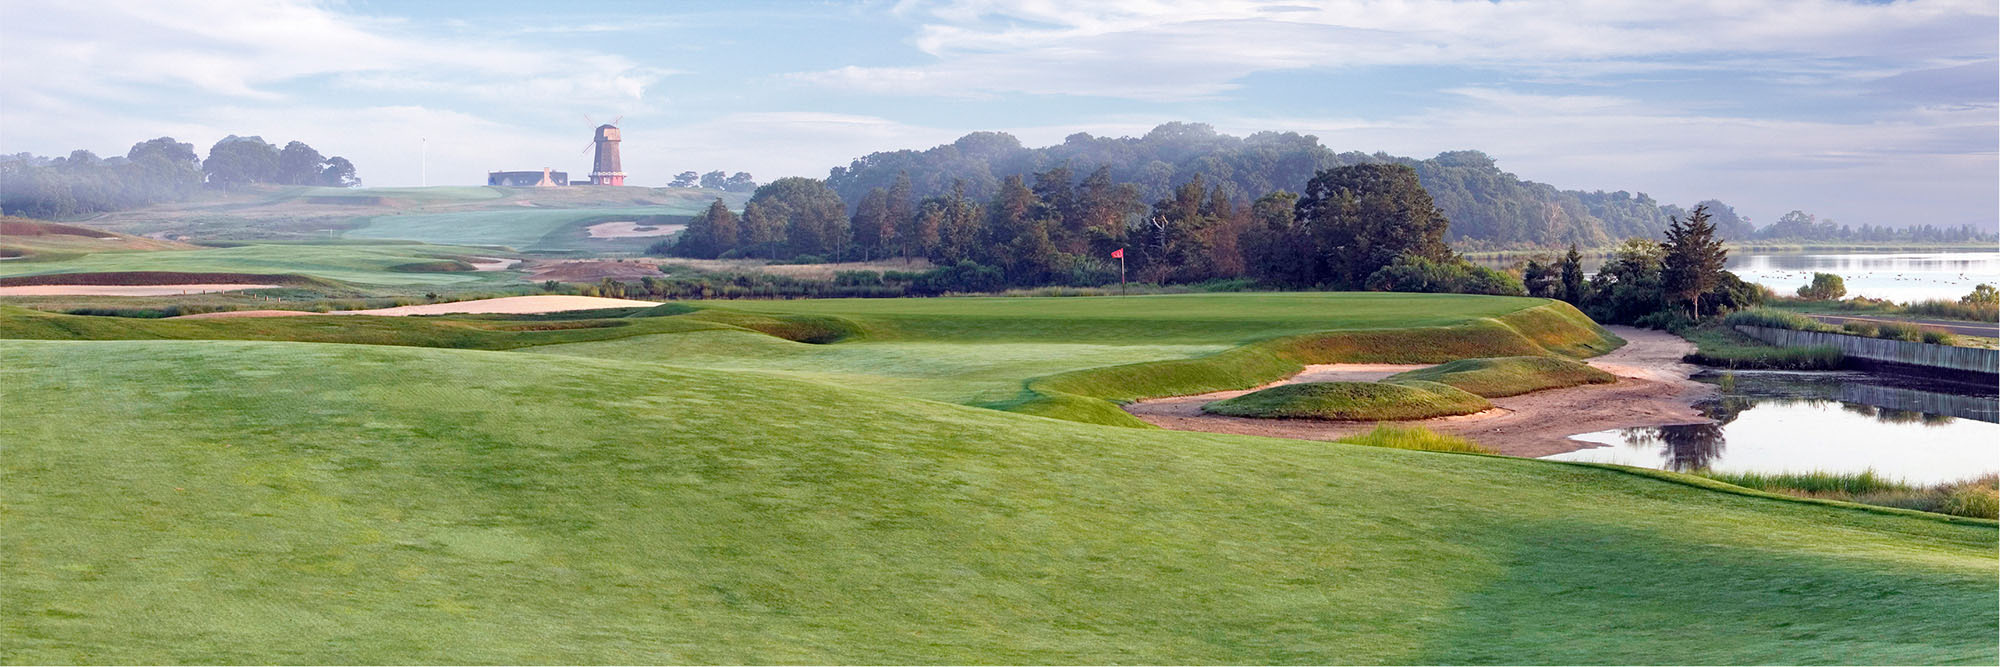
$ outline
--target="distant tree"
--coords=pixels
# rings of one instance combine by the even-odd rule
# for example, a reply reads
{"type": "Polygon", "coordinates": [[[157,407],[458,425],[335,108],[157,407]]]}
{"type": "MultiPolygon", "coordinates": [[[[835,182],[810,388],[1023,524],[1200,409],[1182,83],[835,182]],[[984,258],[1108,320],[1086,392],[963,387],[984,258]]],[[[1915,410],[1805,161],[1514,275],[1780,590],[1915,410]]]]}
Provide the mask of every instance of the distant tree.
{"type": "Polygon", "coordinates": [[[1572,304],[1584,304],[1587,295],[1580,252],[1575,244],[1571,244],[1560,262],[1561,299],[1572,304]]]}
{"type": "Polygon", "coordinates": [[[1367,164],[1322,171],[1309,182],[1297,206],[1297,218],[1313,232],[1320,253],[1326,259],[1331,279],[1344,288],[1360,287],[1368,276],[1404,255],[1440,262],[1454,257],[1443,239],[1449,223],[1419,182],[1415,170],[1403,165],[1367,164]]]}
{"type": "Polygon", "coordinates": [[[772,213],[761,203],[753,200],[745,205],[741,221],[740,241],[739,246],[746,255],[753,256],[760,254],[775,259],[780,248],[787,241],[785,221],[781,216],[772,213]]]}
{"type": "Polygon", "coordinates": [[[318,185],[333,187],[360,187],[362,183],[356,174],[354,165],[344,157],[334,156],[326,159],[323,167],[320,171],[318,185]]]}
{"type": "Polygon", "coordinates": [[[735,192],[752,192],[758,188],[758,184],[748,172],[736,172],[725,179],[723,185],[724,190],[735,192]]]}
{"type": "Polygon", "coordinates": [[[1281,190],[1261,197],[1251,206],[1251,224],[1246,231],[1243,243],[1248,273],[1259,280],[1286,287],[1308,287],[1321,282],[1321,258],[1317,256],[1315,242],[1310,232],[1297,222],[1296,214],[1297,194],[1281,190]]]}
{"type": "Polygon", "coordinates": [[[1560,261],[1550,259],[1540,254],[1526,259],[1521,271],[1521,281],[1529,296],[1548,298],[1560,298],[1562,294],[1560,279],[1560,261]]]}
{"type": "Polygon", "coordinates": [[[801,177],[786,177],[758,188],[750,201],[760,204],[767,213],[783,225],[790,253],[797,256],[805,254],[837,256],[844,247],[848,234],[848,222],[845,202],[820,180],[801,177]]]}
{"type": "Polygon", "coordinates": [[[279,152],[276,172],[274,181],[281,184],[294,185],[314,185],[320,183],[321,170],[327,159],[311,146],[299,141],[291,141],[279,152]]]}
{"type": "Polygon", "coordinates": [[[134,144],[128,152],[126,157],[136,163],[149,159],[156,159],[178,166],[183,165],[199,168],[200,160],[192,144],[179,142],[170,137],[163,137],[134,144]]]}
{"type": "Polygon", "coordinates": [[[875,256],[893,243],[895,225],[889,214],[887,191],[880,188],[870,190],[857,206],[850,223],[854,246],[864,261],[875,256]]]}
{"type": "Polygon", "coordinates": [[[674,255],[701,258],[714,258],[723,253],[736,248],[739,243],[740,223],[736,215],[729,210],[721,198],[716,198],[704,212],[693,217],[672,246],[664,249],[674,255]]]}
{"type": "Polygon", "coordinates": [[[693,188],[699,183],[700,175],[694,171],[685,171],[676,175],[669,184],[669,187],[680,188],[693,188]]]}
{"type": "Polygon", "coordinates": [[[934,198],[925,201],[906,218],[897,218],[901,222],[897,235],[900,252],[906,261],[913,257],[929,257],[935,252],[941,241],[941,228],[946,215],[944,201],[934,198]]]}
{"type": "Polygon", "coordinates": [[[257,136],[245,137],[229,135],[212,146],[208,157],[202,164],[209,184],[220,187],[234,187],[248,184],[273,182],[278,172],[279,150],[257,136]]]}
{"type": "Polygon", "coordinates": [[[699,181],[700,187],[708,189],[725,189],[727,184],[728,176],[725,172],[718,170],[702,174],[699,181]]]}
{"type": "Polygon", "coordinates": [[[1642,238],[1632,238],[1622,242],[1590,281],[1588,311],[1592,318],[1602,322],[1631,323],[1667,308],[1661,281],[1664,252],[1659,242],[1642,238]]]}
{"type": "Polygon", "coordinates": [[[1842,298],[1846,293],[1843,279],[1835,274],[1816,272],[1810,284],[1798,288],[1797,293],[1801,298],[1818,301],[1834,300],[1842,298]]]}
{"type": "Polygon", "coordinates": [[[1719,284],[1727,253],[1705,206],[1696,206],[1685,219],[1673,218],[1666,231],[1662,264],[1662,285],[1668,300],[1688,302],[1690,319],[1701,319],[1700,298],[1719,284]]]}

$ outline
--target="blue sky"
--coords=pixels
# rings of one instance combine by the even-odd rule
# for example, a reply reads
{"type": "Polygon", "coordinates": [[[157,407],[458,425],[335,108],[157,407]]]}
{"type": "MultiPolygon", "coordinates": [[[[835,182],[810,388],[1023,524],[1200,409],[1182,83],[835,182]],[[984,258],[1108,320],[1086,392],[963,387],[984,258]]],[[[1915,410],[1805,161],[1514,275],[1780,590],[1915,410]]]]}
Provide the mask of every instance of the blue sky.
{"type": "Polygon", "coordinates": [[[626,167],[634,184],[659,185],[683,169],[817,176],[871,150],[930,147],[974,130],[1005,130],[1036,146],[1076,132],[1133,136],[1167,120],[1203,121],[1231,134],[1282,129],[1314,134],[1332,148],[1424,156],[1451,149],[1483,149],[1511,172],[1566,188],[1642,190],[1671,203],[1719,197],[1763,224],[1796,207],[1854,224],[1993,224],[2000,209],[2000,19],[1991,0],[1865,3],[1824,0],[1762,3],[1717,1],[1467,2],[1077,2],[1070,0],[713,3],[385,2],[0,2],[0,36],[11,56],[0,62],[0,151],[60,154],[78,146],[115,155],[139,140],[167,134],[205,148],[228,132],[302,141],[354,160],[369,185],[480,183],[487,169],[586,169],[590,119],[624,118],[626,167]]]}

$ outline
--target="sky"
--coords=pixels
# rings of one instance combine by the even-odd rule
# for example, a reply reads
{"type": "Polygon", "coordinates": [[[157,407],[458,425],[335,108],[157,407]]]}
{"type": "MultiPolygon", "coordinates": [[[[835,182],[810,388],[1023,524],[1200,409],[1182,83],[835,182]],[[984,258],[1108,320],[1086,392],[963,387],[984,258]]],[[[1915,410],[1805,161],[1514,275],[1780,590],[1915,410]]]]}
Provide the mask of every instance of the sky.
{"type": "Polygon", "coordinates": [[[1207,122],[1228,135],[1270,130],[1311,133],[1331,148],[1427,157],[1446,150],[1481,149],[1518,176],[1568,189],[1644,191],[1669,204],[1719,198],[1762,225],[1796,208],[1851,224],[1997,224],[2000,206],[2000,15],[1993,0],[1840,1],[1594,0],[1531,2],[916,0],[897,2],[382,2],[107,0],[72,3],[0,0],[0,152],[60,155],[81,147],[108,156],[164,134],[206,149],[228,133],[298,141],[352,160],[368,186],[483,184],[486,171],[549,168],[587,173],[592,125],[620,118],[627,184],[661,186],[682,170],[749,171],[761,181],[795,175],[818,177],[872,151],[931,147],[976,130],[1008,131],[1030,146],[1058,143],[1069,133],[1134,137],[1165,121],[1207,122]]]}

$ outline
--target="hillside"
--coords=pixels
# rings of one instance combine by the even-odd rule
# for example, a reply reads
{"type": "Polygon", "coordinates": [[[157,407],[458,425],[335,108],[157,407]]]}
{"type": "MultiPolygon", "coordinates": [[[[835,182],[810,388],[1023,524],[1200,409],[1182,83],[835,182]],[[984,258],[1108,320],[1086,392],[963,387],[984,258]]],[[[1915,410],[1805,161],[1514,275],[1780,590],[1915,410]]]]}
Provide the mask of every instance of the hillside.
{"type": "Polygon", "coordinates": [[[58,259],[102,252],[138,252],[190,249],[194,247],[183,243],[138,237],[83,226],[50,222],[11,216],[0,216],[0,259],[17,261],[58,259]]]}
{"type": "Polygon", "coordinates": [[[1299,192],[1318,170],[1358,164],[1389,162],[1413,166],[1423,184],[1452,222],[1450,241],[1471,248],[1578,245],[1585,247],[1607,246],[1626,236],[1656,236],[1677,209],[1664,207],[1643,193],[1565,191],[1500,170],[1493,158],[1476,151],[1455,151],[1422,160],[1379,153],[1335,152],[1313,136],[1287,132],[1260,132],[1241,138],[1218,133],[1201,123],[1166,123],[1141,137],[1094,137],[1086,133],[1072,134],[1061,144],[1031,149],[1005,133],[978,132],[930,149],[875,152],[832,170],[827,182],[852,207],[872,188],[889,188],[899,173],[907,172],[918,198],[949,193],[955,182],[964,182],[967,197],[983,201],[993,196],[1007,176],[1029,176],[1066,164],[1078,179],[1103,166],[1112,180],[1136,186],[1142,203],[1168,198],[1173,188],[1199,175],[1209,184],[1219,184],[1233,201],[1246,202],[1278,189],[1299,192]]]}
{"type": "Polygon", "coordinates": [[[0,416],[9,498],[0,651],[21,662],[523,662],[1547,663],[1992,662],[1995,623],[1994,528],[1727,493],[1609,470],[1532,461],[1073,424],[749,373],[543,355],[397,347],[213,341],[7,342],[0,416]]]}

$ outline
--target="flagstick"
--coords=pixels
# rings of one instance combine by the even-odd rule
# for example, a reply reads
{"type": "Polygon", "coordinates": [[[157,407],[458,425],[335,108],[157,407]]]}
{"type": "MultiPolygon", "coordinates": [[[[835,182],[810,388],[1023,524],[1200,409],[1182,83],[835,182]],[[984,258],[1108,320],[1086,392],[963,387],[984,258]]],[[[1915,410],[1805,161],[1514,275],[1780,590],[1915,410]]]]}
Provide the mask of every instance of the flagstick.
{"type": "Polygon", "coordinates": [[[1126,281],[1125,260],[1121,251],[1120,257],[1119,255],[1121,271],[1121,296],[1126,296],[1126,281]]]}

